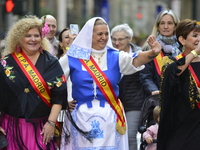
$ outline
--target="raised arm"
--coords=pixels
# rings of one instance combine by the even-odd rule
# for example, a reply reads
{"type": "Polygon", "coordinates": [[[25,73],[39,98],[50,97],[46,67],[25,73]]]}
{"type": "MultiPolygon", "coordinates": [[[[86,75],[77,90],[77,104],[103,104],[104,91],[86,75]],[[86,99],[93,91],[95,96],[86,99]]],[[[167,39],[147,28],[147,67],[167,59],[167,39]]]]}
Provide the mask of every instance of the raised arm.
{"type": "Polygon", "coordinates": [[[193,50],[186,56],[185,60],[185,64],[181,66],[178,66],[178,68],[182,71],[177,75],[181,75],[183,72],[193,60],[197,57],[198,57],[199,54],[200,56],[200,43],[199,41],[197,48],[193,50]]]}
{"type": "Polygon", "coordinates": [[[155,58],[159,53],[160,52],[162,47],[161,46],[158,41],[157,41],[155,36],[152,35],[148,37],[147,41],[151,48],[152,49],[144,52],[140,52],[138,55],[138,58],[137,56],[134,60],[133,58],[133,62],[132,64],[136,67],[138,67],[149,62],[155,58]]]}

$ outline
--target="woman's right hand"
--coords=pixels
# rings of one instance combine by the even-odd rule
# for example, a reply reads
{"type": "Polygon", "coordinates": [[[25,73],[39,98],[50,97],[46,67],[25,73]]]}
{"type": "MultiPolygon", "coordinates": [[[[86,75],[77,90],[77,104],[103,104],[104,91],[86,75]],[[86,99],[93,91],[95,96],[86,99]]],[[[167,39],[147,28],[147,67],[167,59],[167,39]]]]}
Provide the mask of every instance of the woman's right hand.
{"type": "Polygon", "coordinates": [[[5,136],[6,134],[5,130],[1,127],[0,126],[0,130],[5,136]]]}
{"type": "Polygon", "coordinates": [[[76,105],[76,100],[72,100],[74,101],[69,101],[68,103],[70,112],[72,112],[74,109],[76,105]]]}

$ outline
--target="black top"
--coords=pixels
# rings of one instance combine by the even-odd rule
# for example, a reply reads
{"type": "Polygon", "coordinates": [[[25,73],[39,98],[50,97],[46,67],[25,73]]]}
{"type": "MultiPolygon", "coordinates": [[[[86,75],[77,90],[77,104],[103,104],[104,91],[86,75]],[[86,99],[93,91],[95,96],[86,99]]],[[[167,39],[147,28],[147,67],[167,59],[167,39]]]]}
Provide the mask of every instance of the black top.
{"type": "MultiPolygon", "coordinates": [[[[13,58],[11,54],[7,56],[2,58],[0,66],[0,84],[1,82],[0,91],[0,95],[1,111],[2,111],[11,116],[29,119],[30,118],[38,118],[48,116],[50,112],[50,107],[45,104],[35,91],[26,77],[13,58]],[[29,89],[28,93],[24,92],[25,87],[29,89]]],[[[67,96],[66,84],[62,77],[64,76],[62,69],[57,59],[49,53],[47,51],[43,51],[40,55],[35,65],[35,66],[43,78],[46,83],[48,82],[48,87],[50,88],[51,96],[51,101],[50,99],[51,104],[61,104],[65,107],[66,106],[67,96]],[[55,85],[59,82],[62,84],[59,86],[55,85]]]]}
{"type": "MultiPolygon", "coordinates": [[[[176,75],[181,71],[177,67],[185,63],[185,57],[181,59],[180,58],[177,62],[174,58],[170,58],[175,62],[168,64],[164,66],[163,74],[161,77],[161,85],[160,92],[161,108],[160,121],[158,133],[158,137],[157,150],[165,150],[169,148],[170,150],[174,149],[179,150],[188,149],[189,146],[193,149],[190,144],[194,142],[198,143],[200,139],[195,137],[199,137],[199,131],[195,130],[200,128],[200,117],[196,118],[194,117],[193,112],[200,114],[197,107],[197,102],[200,101],[200,97],[195,83],[188,68],[179,76],[176,75]],[[175,141],[182,138],[186,138],[185,140],[181,140],[181,146],[175,141]],[[184,145],[188,147],[184,149],[184,145]],[[187,131],[193,131],[189,133],[187,131]],[[175,146],[178,147],[180,148],[175,148],[175,146]],[[190,138],[192,140],[189,142],[190,138]]],[[[191,64],[198,78],[200,79],[200,69],[199,71],[200,62],[192,63],[191,64]]]]}
{"type": "MultiPolygon", "coordinates": [[[[143,86],[144,91],[145,93],[145,97],[146,97],[150,96],[153,91],[155,91],[159,90],[160,86],[160,76],[157,71],[153,60],[151,61],[150,62],[145,64],[145,68],[144,69],[139,72],[141,72],[140,75],[140,79],[141,83],[143,86]]],[[[164,53],[164,51],[162,51],[165,57],[166,56],[170,56],[172,54],[170,53],[164,53]]]]}
{"type": "MultiPolygon", "coordinates": [[[[122,102],[122,103],[124,107],[125,111],[137,110],[141,110],[142,105],[144,101],[144,96],[142,86],[139,79],[140,73],[140,71],[130,75],[124,75],[121,80],[119,84],[119,97],[122,102]]],[[[132,52],[135,52],[141,49],[137,46],[133,44],[129,45],[132,47],[132,52]]]]}

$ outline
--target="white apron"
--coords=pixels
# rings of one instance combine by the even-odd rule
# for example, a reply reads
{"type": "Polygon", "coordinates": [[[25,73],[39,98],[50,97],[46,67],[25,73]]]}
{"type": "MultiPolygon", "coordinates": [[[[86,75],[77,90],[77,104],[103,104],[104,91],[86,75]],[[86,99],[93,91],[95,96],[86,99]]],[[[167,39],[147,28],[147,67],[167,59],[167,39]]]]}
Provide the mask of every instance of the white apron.
{"type": "Polygon", "coordinates": [[[69,119],[65,119],[64,126],[62,127],[68,127],[68,129],[71,129],[71,135],[70,142],[68,145],[64,145],[64,138],[62,135],[61,150],[128,150],[128,142],[127,131],[125,135],[120,135],[116,130],[116,115],[112,108],[111,107],[106,101],[105,106],[106,107],[100,107],[99,102],[98,100],[93,100],[92,103],[93,107],[92,108],[88,108],[86,104],[82,104],[78,109],[75,109],[72,113],[72,115],[76,124],[84,131],[91,131],[90,137],[94,140],[91,142],[86,139],[80,134],[78,132],[75,128],[71,126],[68,120],[69,119]]]}

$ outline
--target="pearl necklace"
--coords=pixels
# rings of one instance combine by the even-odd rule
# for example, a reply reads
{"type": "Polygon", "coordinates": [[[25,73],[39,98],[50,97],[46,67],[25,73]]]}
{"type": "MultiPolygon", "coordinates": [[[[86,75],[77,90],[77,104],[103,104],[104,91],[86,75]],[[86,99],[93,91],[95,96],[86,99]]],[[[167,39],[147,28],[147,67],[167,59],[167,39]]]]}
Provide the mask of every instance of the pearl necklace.
{"type": "Polygon", "coordinates": [[[91,53],[91,54],[93,57],[98,59],[98,64],[102,63],[101,62],[101,60],[100,60],[103,56],[105,52],[104,52],[99,56],[101,57],[98,57],[94,55],[91,53]]]}

